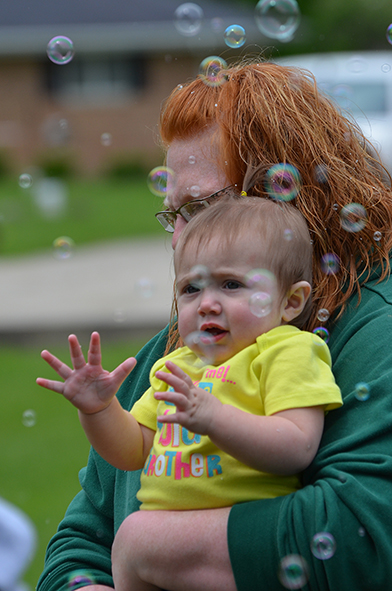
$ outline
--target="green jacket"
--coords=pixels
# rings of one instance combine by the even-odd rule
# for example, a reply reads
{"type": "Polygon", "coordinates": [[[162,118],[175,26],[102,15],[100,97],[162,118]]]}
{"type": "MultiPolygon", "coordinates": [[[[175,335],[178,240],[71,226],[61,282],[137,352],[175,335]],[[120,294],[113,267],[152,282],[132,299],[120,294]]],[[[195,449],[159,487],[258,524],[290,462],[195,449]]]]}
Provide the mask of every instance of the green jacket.
{"type": "MultiPolygon", "coordinates": [[[[315,591],[348,591],[355,588],[364,591],[383,591],[390,587],[392,579],[392,422],[392,371],[392,280],[377,284],[375,274],[363,288],[361,303],[355,296],[341,319],[330,327],[330,346],[335,377],[343,396],[344,406],[327,415],[324,433],[318,454],[312,464],[303,474],[304,488],[288,496],[237,505],[231,510],[228,529],[229,550],[239,591],[282,591],[283,587],[277,575],[281,559],[292,554],[298,554],[306,561],[308,582],[304,589],[315,591]],[[332,535],[337,547],[325,561],[315,557],[311,550],[312,537],[322,532],[332,535]],[[356,398],[356,384],[363,382],[369,389],[369,398],[365,400],[356,398]]],[[[114,535],[124,518],[139,506],[135,497],[139,482],[139,473],[123,472],[111,467],[92,449],[87,467],[80,471],[82,490],[71,503],[63,520],[48,546],[44,571],[38,584],[37,591],[65,591],[71,573],[85,568],[98,583],[112,586],[110,553],[114,535]]],[[[138,355],[138,364],[120,390],[118,396],[123,406],[129,409],[147,388],[150,367],[164,353],[166,329],[149,342],[138,355]]]]}

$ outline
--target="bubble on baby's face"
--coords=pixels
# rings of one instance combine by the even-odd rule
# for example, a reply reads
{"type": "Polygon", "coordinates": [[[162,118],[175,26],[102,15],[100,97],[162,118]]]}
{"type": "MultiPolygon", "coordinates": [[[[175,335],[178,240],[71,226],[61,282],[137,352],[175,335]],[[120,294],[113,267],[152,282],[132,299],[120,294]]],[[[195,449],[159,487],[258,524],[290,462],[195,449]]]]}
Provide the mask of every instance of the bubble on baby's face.
{"type": "Polygon", "coordinates": [[[349,232],[357,232],[361,230],[366,226],[367,222],[367,215],[365,207],[360,204],[356,203],[350,203],[342,208],[340,215],[341,225],[343,229],[349,232]]]}
{"type": "Polygon", "coordinates": [[[233,24],[226,28],[224,35],[224,40],[227,46],[231,48],[237,48],[243,46],[246,41],[246,34],[245,30],[241,25],[233,24]]]}
{"type": "Polygon", "coordinates": [[[111,146],[112,142],[112,136],[110,133],[106,132],[101,135],[101,144],[106,147],[111,146]]]}
{"type": "Polygon", "coordinates": [[[362,401],[366,401],[369,399],[370,395],[370,388],[368,384],[364,382],[360,382],[355,385],[355,396],[357,400],[362,401]]]}
{"type": "Polygon", "coordinates": [[[221,85],[226,82],[228,78],[226,70],[227,70],[227,64],[225,60],[217,56],[209,56],[202,61],[199,67],[199,75],[203,82],[207,85],[212,87],[216,87],[221,85]]]}
{"type": "Polygon", "coordinates": [[[50,60],[54,63],[60,65],[68,64],[72,60],[74,56],[74,48],[72,40],[67,37],[63,36],[56,36],[50,40],[47,46],[47,54],[50,60]]]}
{"type": "Polygon", "coordinates": [[[31,427],[35,426],[36,422],[36,413],[33,409],[29,409],[24,411],[22,417],[22,421],[23,425],[27,427],[31,427]]]}
{"type": "Polygon", "coordinates": [[[340,259],[336,254],[332,253],[327,253],[321,257],[321,267],[322,271],[326,274],[335,274],[339,271],[340,265],[340,259]]]}
{"type": "Polygon", "coordinates": [[[68,580],[67,589],[69,591],[75,591],[80,588],[86,586],[91,585],[95,585],[95,580],[92,574],[86,570],[82,569],[73,572],[70,576],[68,580]]]}
{"type": "Polygon", "coordinates": [[[251,313],[255,316],[259,318],[269,315],[272,309],[272,298],[270,294],[265,292],[255,292],[250,296],[249,301],[249,306],[251,313]]]}
{"type": "Polygon", "coordinates": [[[387,29],[386,34],[387,41],[392,45],[392,24],[390,24],[387,29]]]}
{"type": "Polygon", "coordinates": [[[181,35],[189,37],[197,35],[201,30],[204,14],[202,8],[198,5],[194,3],[183,3],[175,10],[174,17],[174,23],[177,30],[181,35]]]}
{"type": "Polygon", "coordinates": [[[56,259],[61,260],[65,260],[70,258],[74,255],[75,243],[72,238],[65,236],[60,236],[54,240],[53,245],[53,254],[56,259]]]}
{"type": "MultiPolygon", "coordinates": [[[[324,327],[316,327],[312,332],[323,341],[326,343],[328,343],[329,339],[329,334],[328,330],[324,327]]],[[[319,341],[316,341],[316,344],[319,344],[319,341]]]]}
{"type": "Polygon", "coordinates": [[[276,289],[277,283],[275,275],[270,271],[266,269],[254,269],[245,274],[244,281],[247,287],[256,291],[263,291],[272,294],[276,289]]]}
{"type": "Polygon", "coordinates": [[[213,364],[216,354],[214,336],[210,332],[206,331],[195,331],[185,336],[184,341],[185,345],[190,349],[205,363],[209,363],[213,364]]]}
{"type": "Polygon", "coordinates": [[[209,285],[211,281],[211,277],[209,269],[203,265],[196,265],[191,269],[190,276],[190,284],[197,289],[205,289],[209,285]]]}
{"type": "Polygon", "coordinates": [[[155,290],[155,285],[153,281],[148,277],[141,277],[136,280],[135,285],[135,289],[139,297],[143,299],[147,299],[151,298],[154,294],[155,290]]]}
{"type": "Polygon", "coordinates": [[[329,318],[330,314],[328,310],[325,308],[321,308],[320,310],[319,308],[317,315],[317,319],[321,322],[326,322],[329,318]]]}
{"type": "Polygon", "coordinates": [[[175,179],[175,175],[173,170],[168,167],[162,166],[158,166],[151,170],[147,178],[147,182],[149,189],[153,194],[164,198],[168,193],[174,185],[175,179]]]}
{"type": "Polygon", "coordinates": [[[18,182],[20,187],[24,189],[27,189],[31,187],[33,183],[33,179],[31,175],[27,173],[22,173],[19,177],[18,182]]]}
{"type": "Polygon", "coordinates": [[[276,39],[282,42],[287,42],[292,39],[300,23],[300,11],[296,0],[260,0],[257,4],[255,10],[255,18],[257,26],[264,35],[269,38],[276,39]]]}
{"type": "Polygon", "coordinates": [[[295,198],[299,192],[301,187],[301,177],[296,167],[289,164],[280,163],[271,167],[266,174],[265,179],[265,188],[271,198],[275,200],[288,202],[295,198]]]}
{"type": "Polygon", "coordinates": [[[305,586],[308,580],[308,567],[306,561],[302,556],[295,554],[284,556],[279,565],[278,576],[281,583],[286,589],[300,589],[305,586]]]}
{"type": "Polygon", "coordinates": [[[323,560],[327,560],[333,557],[335,553],[336,549],[336,542],[333,536],[328,532],[319,532],[312,537],[311,544],[311,551],[314,556],[318,559],[323,560]]]}

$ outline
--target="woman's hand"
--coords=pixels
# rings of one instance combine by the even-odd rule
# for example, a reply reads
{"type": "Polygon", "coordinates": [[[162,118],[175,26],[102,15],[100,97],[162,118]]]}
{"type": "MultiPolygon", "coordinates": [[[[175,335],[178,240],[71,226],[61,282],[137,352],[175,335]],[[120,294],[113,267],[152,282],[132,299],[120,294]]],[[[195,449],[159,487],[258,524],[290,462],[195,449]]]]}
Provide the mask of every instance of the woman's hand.
{"type": "Polygon", "coordinates": [[[156,392],[154,397],[159,400],[163,400],[173,403],[176,407],[176,412],[173,414],[168,414],[156,417],[158,421],[164,423],[179,423],[191,432],[203,435],[209,435],[216,413],[220,411],[222,404],[220,401],[207,391],[194,385],[191,379],[184,371],[171,361],[167,361],[166,366],[171,373],[160,371],[156,371],[156,377],[167,384],[172,387],[174,391],[156,392]]]}
{"type": "Polygon", "coordinates": [[[36,383],[43,387],[60,393],[84,414],[94,414],[106,408],[110,403],[122,383],[132,370],[136,364],[135,358],[128,358],[110,373],[102,368],[101,359],[100,337],[98,332],[92,332],[86,363],[80,344],[76,336],[71,334],[68,338],[73,369],[46,350],[42,351],[41,356],[57,373],[65,382],[37,378],[36,383]]]}

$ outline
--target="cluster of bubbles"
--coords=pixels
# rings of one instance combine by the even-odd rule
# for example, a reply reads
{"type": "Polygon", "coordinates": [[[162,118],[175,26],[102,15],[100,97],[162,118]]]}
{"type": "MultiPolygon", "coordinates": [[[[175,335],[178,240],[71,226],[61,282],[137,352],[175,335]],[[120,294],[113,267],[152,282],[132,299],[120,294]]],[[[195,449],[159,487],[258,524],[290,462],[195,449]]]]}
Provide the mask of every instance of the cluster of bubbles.
{"type": "Polygon", "coordinates": [[[322,560],[327,560],[331,558],[335,554],[336,548],[336,542],[334,538],[331,533],[325,532],[319,532],[312,537],[311,544],[311,552],[317,559],[322,560]]]}
{"type": "Polygon", "coordinates": [[[95,584],[95,579],[89,571],[82,569],[84,570],[79,570],[75,571],[70,575],[67,586],[67,591],[75,591],[80,588],[86,586],[91,585],[91,586],[95,584]]]}
{"type": "Polygon", "coordinates": [[[199,76],[206,85],[211,87],[215,87],[220,86],[228,80],[227,71],[227,65],[226,61],[222,58],[218,56],[209,56],[202,61],[199,67],[199,76]]]}
{"type": "Polygon", "coordinates": [[[167,195],[169,190],[174,184],[175,176],[173,170],[168,167],[164,166],[158,166],[151,170],[148,176],[147,182],[149,189],[153,194],[163,198],[167,195]]]}
{"type": "Polygon", "coordinates": [[[297,554],[292,554],[284,557],[280,562],[278,573],[279,580],[286,589],[300,589],[306,585],[309,576],[308,571],[308,566],[306,560],[301,556],[297,554]]]}
{"type": "Polygon", "coordinates": [[[56,259],[61,260],[65,260],[71,258],[74,252],[75,244],[72,238],[65,236],[60,236],[53,241],[53,254],[56,259]]]}
{"type": "Polygon", "coordinates": [[[370,388],[368,384],[364,382],[360,382],[355,385],[355,395],[356,399],[362,402],[368,400],[370,396],[370,388]]]}
{"type": "Polygon", "coordinates": [[[58,65],[64,65],[69,63],[73,59],[74,55],[74,48],[72,40],[65,36],[57,36],[52,38],[49,42],[47,46],[47,54],[50,60],[54,63],[58,65]]]}
{"type": "Polygon", "coordinates": [[[265,269],[254,269],[247,273],[244,280],[247,287],[253,291],[249,299],[249,307],[252,314],[258,318],[262,318],[270,314],[277,289],[277,282],[273,273],[265,269]]]}
{"type": "Polygon", "coordinates": [[[36,414],[34,410],[30,409],[24,411],[22,417],[22,421],[23,425],[27,427],[31,427],[35,426],[36,422],[36,414]]]}
{"type": "Polygon", "coordinates": [[[280,163],[273,166],[267,171],[264,182],[266,190],[271,198],[278,201],[283,201],[287,202],[293,200],[299,192],[301,187],[301,177],[297,168],[292,165],[285,163],[280,163]]]}

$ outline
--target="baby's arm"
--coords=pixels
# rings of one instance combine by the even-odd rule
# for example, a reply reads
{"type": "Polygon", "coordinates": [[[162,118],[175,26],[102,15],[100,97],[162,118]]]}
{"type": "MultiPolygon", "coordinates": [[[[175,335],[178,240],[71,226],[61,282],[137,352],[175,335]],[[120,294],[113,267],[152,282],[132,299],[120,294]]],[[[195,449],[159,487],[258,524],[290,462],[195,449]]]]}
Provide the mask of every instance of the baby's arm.
{"type": "Polygon", "coordinates": [[[121,364],[111,373],[104,370],[101,364],[100,338],[98,333],[94,332],[91,336],[90,344],[86,363],[79,343],[75,335],[70,335],[69,340],[70,352],[73,370],[46,350],[41,355],[65,382],[37,378],[37,383],[41,386],[62,394],[79,410],[79,418],[89,440],[96,451],[107,461],[116,467],[123,470],[134,470],[143,467],[144,461],[152,444],[154,432],[138,423],[132,415],[122,408],[115,395],[120,385],[135,366],[136,362],[135,358],[129,358],[121,364]]]}
{"type": "Polygon", "coordinates": [[[158,421],[168,423],[179,423],[191,431],[208,436],[219,448],[245,464],[261,471],[277,474],[288,475],[300,472],[310,464],[316,454],[322,434],[324,422],[324,406],[318,406],[286,410],[269,416],[260,416],[247,413],[228,404],[223,404],[210,393],[193,385],[191,379],[178,367],[173,362],[167,361],[166,366],[171,373],[157,372],[156,377],[173,387],[174,391],[156,392],[155,397],[160,400],[166,400],[176,405],[176,413],[158,417],[158,421]]]}

